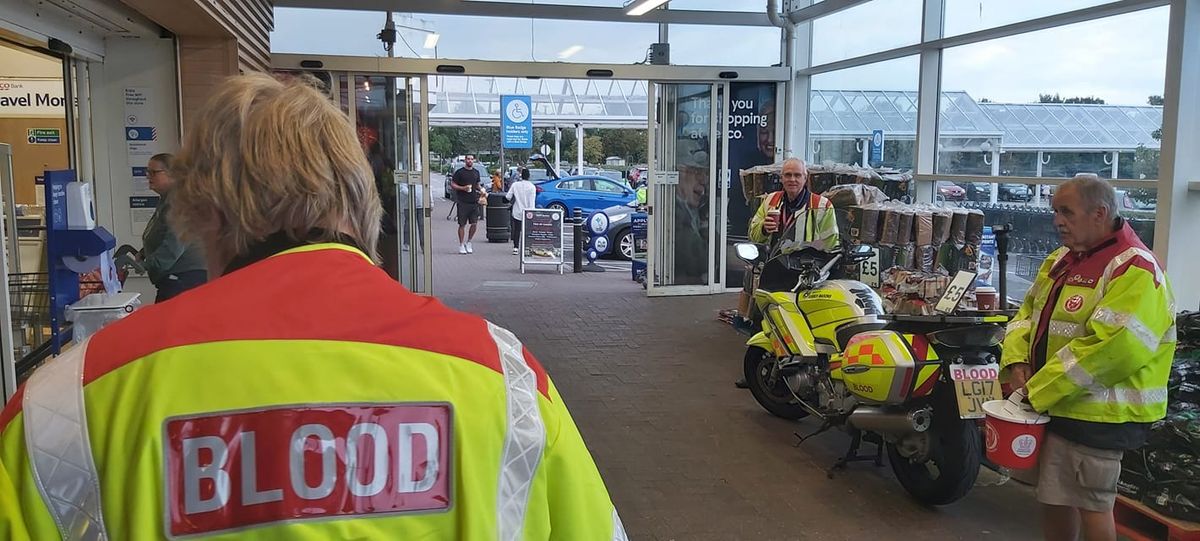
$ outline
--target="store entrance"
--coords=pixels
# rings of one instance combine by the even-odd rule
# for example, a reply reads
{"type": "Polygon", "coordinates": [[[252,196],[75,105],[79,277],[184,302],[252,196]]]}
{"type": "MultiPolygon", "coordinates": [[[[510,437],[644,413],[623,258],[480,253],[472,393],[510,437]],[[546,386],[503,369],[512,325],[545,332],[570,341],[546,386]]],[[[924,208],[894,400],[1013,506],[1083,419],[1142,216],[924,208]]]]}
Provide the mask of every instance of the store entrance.
{"type": "Polygon", "coordinates": [[[330,92],[335,102],[349,117],[370,164],[383,205],[384,216],[378,249],[384,270],[411,291],[426,295],[433,295],[431,236],[431,199],[428,148],[428,110],[429,96],[426,76],[367,75],[333,72],[329,79],[330,92]]]}
{"type": "Polygon", "coordinates": [[[649,135],[652,152],[649,162],[649,248],[647,288],[650,295],[707,294],[723,290],[722,258],[717,257],[717,247],[724,245],[726,228],[722,226],[727,187],[726,174],[722,166],[727,160],[726,134],[728,130],[728,119],[723,98],[729,90],[726,83],[653,83],[649,98],[655,112],[649,135]]]}

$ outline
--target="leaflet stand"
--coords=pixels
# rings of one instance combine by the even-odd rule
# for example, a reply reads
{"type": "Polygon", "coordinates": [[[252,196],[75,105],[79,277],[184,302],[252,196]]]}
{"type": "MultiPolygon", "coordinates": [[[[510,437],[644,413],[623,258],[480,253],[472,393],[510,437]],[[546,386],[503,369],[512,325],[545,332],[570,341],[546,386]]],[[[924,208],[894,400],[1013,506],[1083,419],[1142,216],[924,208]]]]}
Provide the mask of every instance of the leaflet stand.
{"type": "Polygon", "coordinates": [[[525,213],[519,247],[519,263],[521,274],[525,273],[526,265],[555,265],[560,275],[564,273],[564,233],[565,223],[563,212],[557,209],[527,209],[525,213]]]}

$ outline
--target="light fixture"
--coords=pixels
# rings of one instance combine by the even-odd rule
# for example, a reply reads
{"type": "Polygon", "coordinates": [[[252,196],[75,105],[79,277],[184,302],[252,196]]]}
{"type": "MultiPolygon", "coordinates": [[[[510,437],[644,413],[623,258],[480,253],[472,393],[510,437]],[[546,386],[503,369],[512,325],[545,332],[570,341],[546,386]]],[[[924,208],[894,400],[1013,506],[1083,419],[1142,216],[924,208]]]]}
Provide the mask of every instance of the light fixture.
{"type": "Polygon", "coordinates": [[[625,4],[625,14],[632,16],[640,16],[666,3],[669,0],[627,0],[625,4]]]}
{"type": "Polygon", "coordinates": [[[573,56],[585,48],[580,45],[573,45],[557,53],[558,59],[567,59],[573,56]]]}
{"type": "Polygon", "coordinates": [[[440,34],[436,33],[430,33],[426,38],[424,44],[424,49],[432,49],[436,47],[438,42],[440,38],[440,34]]]}

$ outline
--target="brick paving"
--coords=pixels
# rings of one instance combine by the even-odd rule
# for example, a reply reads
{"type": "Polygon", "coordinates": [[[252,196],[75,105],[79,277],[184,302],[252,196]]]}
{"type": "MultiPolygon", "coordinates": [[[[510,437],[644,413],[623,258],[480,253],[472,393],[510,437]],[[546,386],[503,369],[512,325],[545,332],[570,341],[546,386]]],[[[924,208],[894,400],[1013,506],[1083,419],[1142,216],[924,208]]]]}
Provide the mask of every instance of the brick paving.
{"type": "Polygon", "coordinates": [[[736,304],[732,296],[651,299],[624,273],[558,275],[547,268],[520,275],[509,244],[487,244],[481,227],[473,256],[458,255],[454,225],[444,220],[448,202],[439,198],[434,212],[435,292],[447,305],[482,315],[514,332],[538,356],[562,393],[604,477],[632,540],[675,540],[794,539],[815,540],[904,539],[1035,539],[1041,536],[1032,490],[1013,481],[1002,486],[978,486],[964,500],[945,508],[926,508],[909,499],[886,466],[878,469],[868,463],[856,464],[830,480],[824,471],[845,451],[849,438],[833,430],[796,448],[793,433],[813,431],[816,421],[790,422],[775,418],[760,409],[748,393],[731,385],[740,372],[744,341],[729,327],[714,320],[717,310],[736,304]]]}

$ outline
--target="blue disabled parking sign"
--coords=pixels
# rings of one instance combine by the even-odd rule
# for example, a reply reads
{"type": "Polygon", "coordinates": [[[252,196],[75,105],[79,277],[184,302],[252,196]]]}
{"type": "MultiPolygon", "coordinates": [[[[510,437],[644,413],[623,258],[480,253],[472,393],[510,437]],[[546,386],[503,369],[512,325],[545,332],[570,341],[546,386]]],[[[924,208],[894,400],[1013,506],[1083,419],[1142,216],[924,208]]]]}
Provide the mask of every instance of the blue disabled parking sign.
{"type": "Polygon", "coordinates": [[[501,95],[501,135],[503,148],[533,148],[532,106],[530,96],[501,95]]]}

